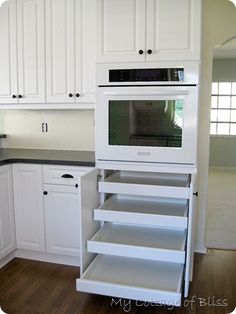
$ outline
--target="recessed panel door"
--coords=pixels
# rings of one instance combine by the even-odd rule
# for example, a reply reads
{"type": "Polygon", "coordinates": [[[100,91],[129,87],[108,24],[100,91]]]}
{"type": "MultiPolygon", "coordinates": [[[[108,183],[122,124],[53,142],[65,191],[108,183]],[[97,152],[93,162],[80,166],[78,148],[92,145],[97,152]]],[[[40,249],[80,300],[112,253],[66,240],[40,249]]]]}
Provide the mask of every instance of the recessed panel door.
{"type": "Polygon", "coordinates": [[[200,44],[201,1],[191,0],[147,0],[147,36],[146,40],[147,54],[147,61],[176,60],[200,60],[200,44]]]}
{"type": "Polygon", "coordinates": [[[1,45],[0,52],[0,103],[17,103],[18,98],[15,96],[18,94],[17,79],[17,70],[16,47],[16,5],[14,0],[10,1],[5,1],[0,8],[0,41],[1,45]]]}
{"type": "Polygon", "coordinates": [[[19,103],[41,103],[45,102],[45,45],[44,40],[45,36],[44,25],[44,0],[17,0],[17,8],[18,12],[17,16],[18,26],[18,53],[19,75],[19,91],[18,95],[19,103]]]}
{"type": "Polygon", "coordinates": [[[116,62],[139,61],[145,61],[145,30],[146,32],[145,19],[146,11],[145,0],[98,0],[97,5],[97,62],[116,62]]]}
{"type": "Polygon", "coordinates": [[[60,102],[67,103],[75,103],[75,28],[75,0],[47,0],[46,3],[46,66],[47,70],[46,74],[47,78],[47,102],[52,103],[56,103],[60,102]]]}

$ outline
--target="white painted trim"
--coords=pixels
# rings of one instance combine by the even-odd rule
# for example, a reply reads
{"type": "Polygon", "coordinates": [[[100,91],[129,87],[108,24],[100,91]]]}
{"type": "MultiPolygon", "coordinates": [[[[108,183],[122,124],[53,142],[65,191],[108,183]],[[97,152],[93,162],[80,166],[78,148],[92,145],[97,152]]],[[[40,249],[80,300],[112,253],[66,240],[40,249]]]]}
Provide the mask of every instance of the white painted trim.
{"type": "Polygon", "coordinates": [[[197,173],[197,166],[195,165],[186,165],[174,164],[160,163],[138,162],[129,162],[109,161],[105,161],[97,160],[96,163],[96,168],[100,169],[109,170],[119,170],[134,171],[155,172],[171,173],[188,174],[193,174],[197,173]]]}
{"type": "Polygon", "coordinates": [[[229,171],[236,170],[236,167],[227,167],[215,166],[211,166],[210,165],[209,170],[220,170],[229,171]]]}
{"type": "Polygon", "coordinates": [[[205,247],[197,246],[196,246],[194,251],[195,253],[206,254],[207,252],[207,248],[204,246],[205,247]]]}
{"type": "Polygon", "coordinates": [[[65,103],[57,104],[50,104],[44,103],[46,104],[0,104],[0,109],[4,109],[6,110],[11,109],[15,110],[24,109],[28,109],[33,110],[31,109],[40,110],[46,109],[44,110],[58,109],[63,110],[74,109],[72,110],[77,109],[90,110],[95,109],[95,103],[78,104],[68,103],[70,104],[65,103]]]}
{"type": "Polygon", "coordinates": [[[78,257],[68,256],[53,254],[46,253],[20,249],[16,249],[16,250],[12,252],[2,259],[0,261],[0,269],[16,257],[26,259],[51,263],[53,263],[71,266],[80,266],[80,258],[78,257]]]}
{"type": "Polygon", "coordinates": [[[65,256],[63,255],[52,254],[41,252],[37,252],[19,249],[18,248],[15,252],[15,257],[16,257],[33,260],[60,264],[72,266],[80,266],[80,258],[78,257],[65,256]]]}
{"type": "Polygon", "coordinates": [[[9,254],[0,260],[0,269],[10,262],[12,260],[16,257],[15,256],[14,252],[13,252],[9,254]]]}

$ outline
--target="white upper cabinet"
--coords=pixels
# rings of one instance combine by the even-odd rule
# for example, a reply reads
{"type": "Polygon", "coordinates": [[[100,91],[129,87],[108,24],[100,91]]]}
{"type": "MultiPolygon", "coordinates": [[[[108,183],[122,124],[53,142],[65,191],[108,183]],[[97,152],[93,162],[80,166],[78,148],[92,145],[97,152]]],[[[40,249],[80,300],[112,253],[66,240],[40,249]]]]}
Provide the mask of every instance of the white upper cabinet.
{"type": "Polygon", "coordinates": [[[75,40],[74,42],[75,34],[75,0],[46,0],[46,42],[47,88],[47,102],[70,102],[74,101],[70,95],[74,94],[75,88],[75,40]]]}
{"type": "Polygon", "coordinates": [[[89,102],[94,101],[95,85],[95,48],[94,44],[95,36],[95,1],[69,0],[46,0],[46,57],[47,79],[47,102],[52,103],[62,102],[65,103],[89,102]]]}
{"type": "Polygon", "coordinates": [[[16,247],[15,231],[14,210],[13,202],[12,179],[12,173],[10,165],[0,166],[0,259],[4,257],[13,251],[16,247]]]}
{"type": "Polygon", "coordinates": [[[96,1],[91,0],[8,0],[0,8],[0,40],[1,44],[0,55],[0,103],[2,109],[22,109],[83,108],[93,108],[95,100],[95,76],[96,42],[95,36],[96,30],[96,1]]]}
{"type": "Polygon", "coordinates": [[[45,102],[45,59],[44,52],[45,48],[44,39],[44,0],[12,0],[6,1],[0,9],[0,39],[1,43],[0,56],[0,103],[6,104],[29,103],[40,103],[45,102]]]}
{"type": "Polygon", "coordinates": [[[145,10],[146,0],[97,0],[97,62],[113,62],[144,61],[145,57],[145,10]]]}
{"type": "Polygon", "coordinates": [[[200,42],[201,20],[201,0],[147,0],[147,37],[146,41],[147,59],[148,61],[169,60],[200,60],[200,42]]]}
{"type": "Polygon", "coordinates": [[[17,16],[18,58],[19,96],[19,103],[41,103],[45,102],[45,64],[44,21],[44,0],[17,0],[17,16]]]}
{"type": "Polygon", "coordinates": [[[200,44],[201,22],[201,0],[121,0],[97,0],[97,11],[97,62],[116,62],[139,61],[149,61],[200,60],[200,44]]]}
{"type": "Polygon", "coordinates": [[[17,82],[17,62],[16,39],[16,7],[14,1],[5,1],[0,8],[0,41],[1,45],[0,52],[0,103],[17,103],[17,98],[13,98],[12,99],[13,95],[17,95],[18,91],[17,82]]]}

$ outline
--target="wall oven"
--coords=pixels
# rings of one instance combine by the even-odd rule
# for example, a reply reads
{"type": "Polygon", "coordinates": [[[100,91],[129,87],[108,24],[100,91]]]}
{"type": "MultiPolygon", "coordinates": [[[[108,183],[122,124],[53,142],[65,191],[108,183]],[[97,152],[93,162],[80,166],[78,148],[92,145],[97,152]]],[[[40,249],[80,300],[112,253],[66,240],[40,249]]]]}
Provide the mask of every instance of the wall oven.
{"type": "Polygon", "coordinates": [[[98,79],[96,113],[96,161],[123,161],[184,164],[196,164],[197,154],[198,97],[198,91],[199,63],[186,63],[184,64],[168,64],[168,68],[165,64],[149,65],[126,67],[110,65],[98,65],[98,79]]]}

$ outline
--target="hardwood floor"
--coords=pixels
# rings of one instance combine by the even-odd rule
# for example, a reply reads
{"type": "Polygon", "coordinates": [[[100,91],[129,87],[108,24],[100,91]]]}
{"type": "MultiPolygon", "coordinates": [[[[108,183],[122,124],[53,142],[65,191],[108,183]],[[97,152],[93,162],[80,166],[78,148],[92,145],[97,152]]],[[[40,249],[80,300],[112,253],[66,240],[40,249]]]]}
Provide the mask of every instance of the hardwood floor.
{"type": "Polygon", "coordinates": [[[161,307],[156,304],[144,304],[140,302],[125,300],[113,299],[116,301],[112,303],[112,298],[101,296],[76,292],[75,287],[75,280],[79,274],[79,268],[60,265],[20,259],[16,258],[0,270],[0,305],[5,312],[11,314],[15,313],[19,314],[24,313],[31,314],[35,313],[42,314],[64,314],[62,313],[74,314],[133,313],[137,314],[146,313],[211,313],[218,314],[231,313],[236,305],[236,251],[225,251],[209,250],[208,254],[204,255],[197,254],[195,259],[194,280],[191,285],[190,294],[187,300],[183,300],[183,304],[182,308],[161,307]],[[222,305],[227,303],[227,307],[222,305]]]}

